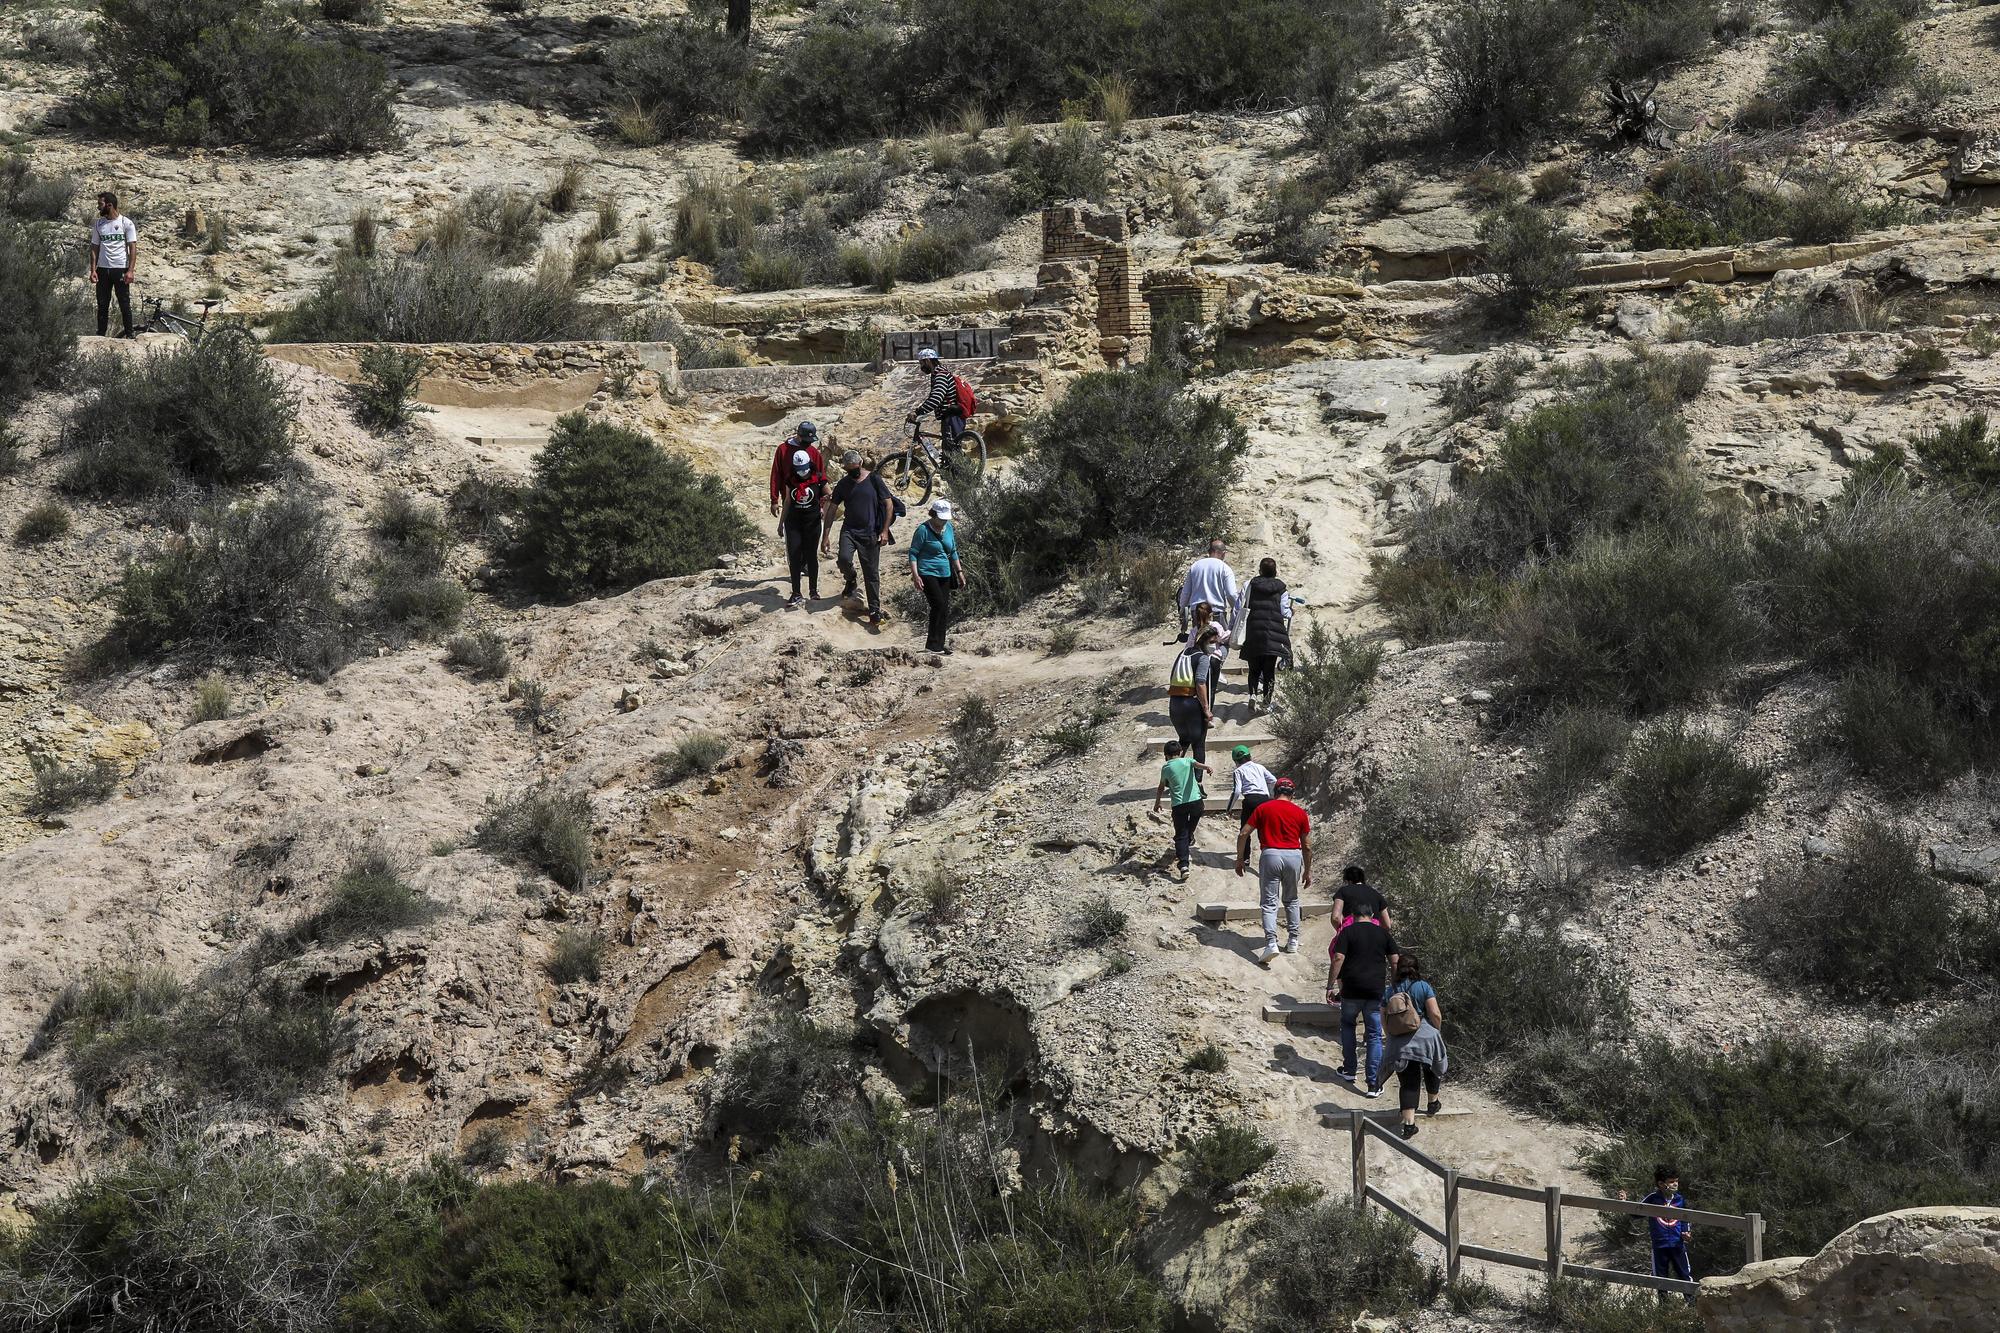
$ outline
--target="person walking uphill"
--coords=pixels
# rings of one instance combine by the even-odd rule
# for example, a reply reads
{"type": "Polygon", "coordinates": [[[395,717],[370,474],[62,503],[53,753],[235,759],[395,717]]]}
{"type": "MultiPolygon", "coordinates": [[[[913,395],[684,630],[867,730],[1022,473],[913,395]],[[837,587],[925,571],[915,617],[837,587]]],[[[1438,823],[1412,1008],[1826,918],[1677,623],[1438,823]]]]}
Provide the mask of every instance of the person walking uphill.
{"type": "MultiPolygon", "coordinates": [[[[858,451],[848,450],[841,459],[846,475],[834,488],[828,499],[828,512],[835,508],[844,510],[836,564],[844,579],[842,598],[852,598],[856,589],[856,563],[865,583],[868,623],[878,627],[882,621],[879,570],[880,548],[889,541],[889,528],[894,516],[892,496],[885,482],[865,465],[866,461],[858,451]]],[[[826,557],[827,534],[821,536],[820,556],[826,557]]]]}
{"type": "Polygon", "coordinates": [[[1232,627],[1227,618],[1238,603],[1239,589],[1235,575],[1226,562],[1226,544],[1219,538],[1210,541],[1207,556],[1194,561],[1189,568],[1177,595],[1181,638],[1187,638],[1193,609],[1199,603],[1207,603],[1216,610],[1218,625],[1226,631],[1232,627]]]}
{"type": "Polygon", "coordinates": [[[1278,911],[1281,903],[1286,910],[1288,937],[1284,952],[1299,952],[1301,933],[1300,892],[1310,888],[1312,869],[1309,814],[1292,799],[1294,784],[1290,778],[1277,778],[1273,797],[1260,803],[1238,832],[1234,874],[1243,876],[1252,834],[1256,835],[1261,847],[1258,869],[1260,903],[1265,943],[1257,958],[1266,967],[1279,952],[1277,930],[1278,911]]]}
{"type": "Polygon", "coordinates": [[[88,279],[96,288],[97,334],[101,337],[107,334],[110,302],[115,294],[121,316],[123,338],[134,336],[130,284],[135,272],[138,240],[135,224],[120,213],[116,195],[106,191],[97,196],[98,217],[92,224],[89,235],[90,266],[88,279]]]}
{"type": "Polygon", "coordinates": [[[1220,632],[1210,626],[1198,640],[1177,654],[1170,672],[1169,697],[1169,716],[1181,746],[1199,762],[1205,762],[1205,739],[1214,721],[1211,703],[1216,664],[1210,651],[1220,632]]]}
{"type": "Polygon", "coordinates": [[[916,526],[908,552],[912,576],[918,591],[925,597],[929,610],[926,650],[947,655],[952,651],[946,642],[953,589],[965,587],[965,578],[959,559],[952,522],[953,509],[948,500],[938,499],[931,504],[929,520],[916,526]]]}
{"type": "Polygon", "coordinates": [[[1403,953],[1397,959],[1394,984],[1384,1001],[1384,1025],[1387,1041],[1382,1067],[1397,1073],[1402,1138],[1414,1138],[1418,1131],[1415,1117],[1421,1092],[1427,1090],[1430,1098],[1425,1114],[1434,1116],[1443,1108],[1439,1098],[1440,1082],[1448,1071],[1448,1058],[1441,1033],[1442,1015],[1434,988],[1423,978],[1421,965],[1415,954],[1403,953]]]}
{"type": "Polygon", "coordinates": [[[1257,806],[1274,795],[1276,778],[1268,769],[1252,760],[1250,746],[1239,744],[1230,752],[1234,764],[1232,792],[1226,804],[1224,814],[1234,807],[1238,799],[1242,801],[1240,824],[1246,822],[1257,806]]]}
{"type": "Polygon", "coordinates": [[[817,444],[818,435],[816,426],[809,420],[801,420],[793,434],[780,443],[773,456],[769,480],[771,512],[773,516],[781,516],[781,496],[792,483],[794,471],[795,454],[802,450],[808,455],[811,473],[824,475],[823,456],[817,444]]]}
{"type": "Polygon", "coordinates": [[[1390,932],[1373,918],[1357,918],[1340,930],[1332,943],[1327,1000],[1340,1006],[1342,1065],[1335,1076],[1351,1083],[1357,1078],[1355,1020],[1363,1019],[1367,1037],[1365,1087],[1356,1087],[1371,1099],[1380,1096],[1384,1036],[1382,1008],[1385,989],[1397,966],[1399,947],[1390,932]]]}
{"type": "Polygon", "coordinates": [[[802,605],[801,588],[802,575],[807,580],[811,598],[818,600],[818,550],[822,539],[828,492],[827,480],[820,472],[810,451],[802,448],[794,451],[789,466],[790,475],[785,491],[784,510],[779,519],[779,531],[785,542],[791,587],[788,606],[796,607],[802,605]]]}
{"type": "Polygon", "coordinates": [[[1210,770],[1206,765],[1184,755],[1179,742],[1169,742],[1165,747],[1165,757],[1156,791],[1153,813],[1158,814],[1162,799],[1171,795],[1174,836],[1174,851],[1181,880],[1185,884],[1190,868],[1193,839],[1204,808],[1205,796],[1199,778],[1210,770]]]}
{"type": "Polygon", "coordinates": [[[1237,622],[1244,626],[1243,656],[1248,666],[1248,694],[1251,708],[1270,709],[1278,661],[1290,652],[1289,627],[1292,613],[1291,599],[1282,580],[1278,579],[1276,561],[1268,556],[1260,561],[1258,576],[1245,584],[1237,606],[1237,622]]]}

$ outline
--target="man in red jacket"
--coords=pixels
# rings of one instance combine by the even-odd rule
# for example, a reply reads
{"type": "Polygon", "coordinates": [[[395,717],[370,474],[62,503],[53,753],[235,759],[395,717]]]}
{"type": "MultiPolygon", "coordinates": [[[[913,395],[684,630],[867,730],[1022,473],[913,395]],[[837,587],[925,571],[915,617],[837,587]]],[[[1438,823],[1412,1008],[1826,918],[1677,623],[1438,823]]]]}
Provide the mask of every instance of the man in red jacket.
{"type": "Polygon", "coordinates": [[[1275,784],[1275,795],[1257,806],[1238,832],[1235,875],[1244,875],[1251,835],[1255,833],[1261,845],[1258,873],[1265,945],[1256,957],[1266,967],[1279,953],[1277,928],[1278,912],[1281,902],[1287,913],[1288,941],[1284,952],[1299,952],[1301,929],[1300,893],[1311,885],[1312,851],[1310,841],[1310,818],[1305,809],[1293,800],[1294,784],[1290,778],[1278,778],[1275,784]]]}
{"type": "Polygon", "coordinates": [[[794,476],[792,462],[793,454],[802,449],[810,455],[810,473],[815,476],[824,476],[823,458],[817,444],[817,427],[809,420],[801,420],[793,433],[777,447],[770,469],[769,480],[770,513],[774,516],[779,516],[783,497],[790,488],[794,476]]]}

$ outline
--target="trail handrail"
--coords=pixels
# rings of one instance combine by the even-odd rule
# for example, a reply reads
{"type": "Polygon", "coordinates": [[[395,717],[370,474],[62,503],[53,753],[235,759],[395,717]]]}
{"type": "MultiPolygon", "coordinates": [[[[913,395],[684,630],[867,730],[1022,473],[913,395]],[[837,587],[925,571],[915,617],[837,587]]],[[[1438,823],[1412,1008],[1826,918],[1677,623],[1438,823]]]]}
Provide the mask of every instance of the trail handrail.
{"type": "Polygon", "coordinates": [[[1762,1260],[1763,1218],[1758,1212],[1735,1215],[1564,1192],[1559,1186],[1529,1187],[1468,1177],[1436,1161],[1357,1109],[1348,1111],[1355,1207],[1376,1203],[1444,1247],[1448,1279],[1458,1280],[1463,1258],[1545,1272],[1551,1282],[1566,1276],[1692,1295],[1699,1290],[1698,1283],[1564,1262],[1562,1208],[1679,1220],[1736,1231],[1744,1236],[1746,1264],[1762,1260]],[[1465,1190],[1542,1204],[1544,1211],[1545,1254],[1536,1257],[1460,1241],[1459,1194],[1465,1190]],[[1372,1136],[1443,1182],[1444,1226],[1437,1226],[1368,1183],[1367,1143],[1372,1136]]]}

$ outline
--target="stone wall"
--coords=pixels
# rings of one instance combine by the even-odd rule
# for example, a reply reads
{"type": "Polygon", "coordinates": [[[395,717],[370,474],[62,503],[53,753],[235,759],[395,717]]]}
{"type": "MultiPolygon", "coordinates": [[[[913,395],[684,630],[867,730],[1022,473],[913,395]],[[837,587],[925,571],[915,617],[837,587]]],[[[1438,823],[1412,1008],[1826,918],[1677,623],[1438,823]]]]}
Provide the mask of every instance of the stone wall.
{"type": "Polygon", "coordinates": [[[1174,325],[1189,325],[1204,332],[1219,323],[1227,298],[1227,284],[1221,277],[1185,266],[1152,270],[1143,275],[1140,286],[1149,314],[1150,328],[1162,330],[1174,325]]]}
{"type": "MultiPolygon", "coordinates": [[[[477,344],[467,343],[391,345],[423,354],[429,364],[417,395],[421,401],[441,405],[467,405],[507,398],[512,393],[544,394],[552,384],[567,384],[584,401],[608,379],[629,374],[637,392],[681,392],[676,349],[669,343],[581,341],[537,344],[477,344]]],[[[264,352],[274,359],[305,366],[351,384],[360,378],[359,359],[372,344],[350,343],[267,344],[264,352]]]]}
{"type": "Polygon", "coordinates": [[[1044,209],[1042,216],[1044,268],[1054,262],[1082,260],[1093,264],[1096,301],[1095,322],[1100,341],[1099,354],[1110,367],[1145,360],[1150,350],[1150,312],[1140,293],[1139,276],[1130,253],[1131,226],[1124,212],[1096,212],[1073,206],[1044,209]]]}

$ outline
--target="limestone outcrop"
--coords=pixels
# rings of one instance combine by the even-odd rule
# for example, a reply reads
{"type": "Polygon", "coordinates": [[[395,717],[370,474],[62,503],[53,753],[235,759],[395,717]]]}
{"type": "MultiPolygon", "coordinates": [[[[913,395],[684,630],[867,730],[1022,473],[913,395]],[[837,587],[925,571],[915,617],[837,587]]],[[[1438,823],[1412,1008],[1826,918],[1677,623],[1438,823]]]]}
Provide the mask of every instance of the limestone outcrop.
{"type": "Polygon", "coordinates": [[[2000,1208],[1934,1207],[1909,1209],[1863,1220],[1834,1238],[1817,1255],[1783,1258],[1748,1266],[1735,1275],[1704,1280],[1698,1307],[1707,1333],[1944,1333],[2000,1329],[2000,1208]]]}

